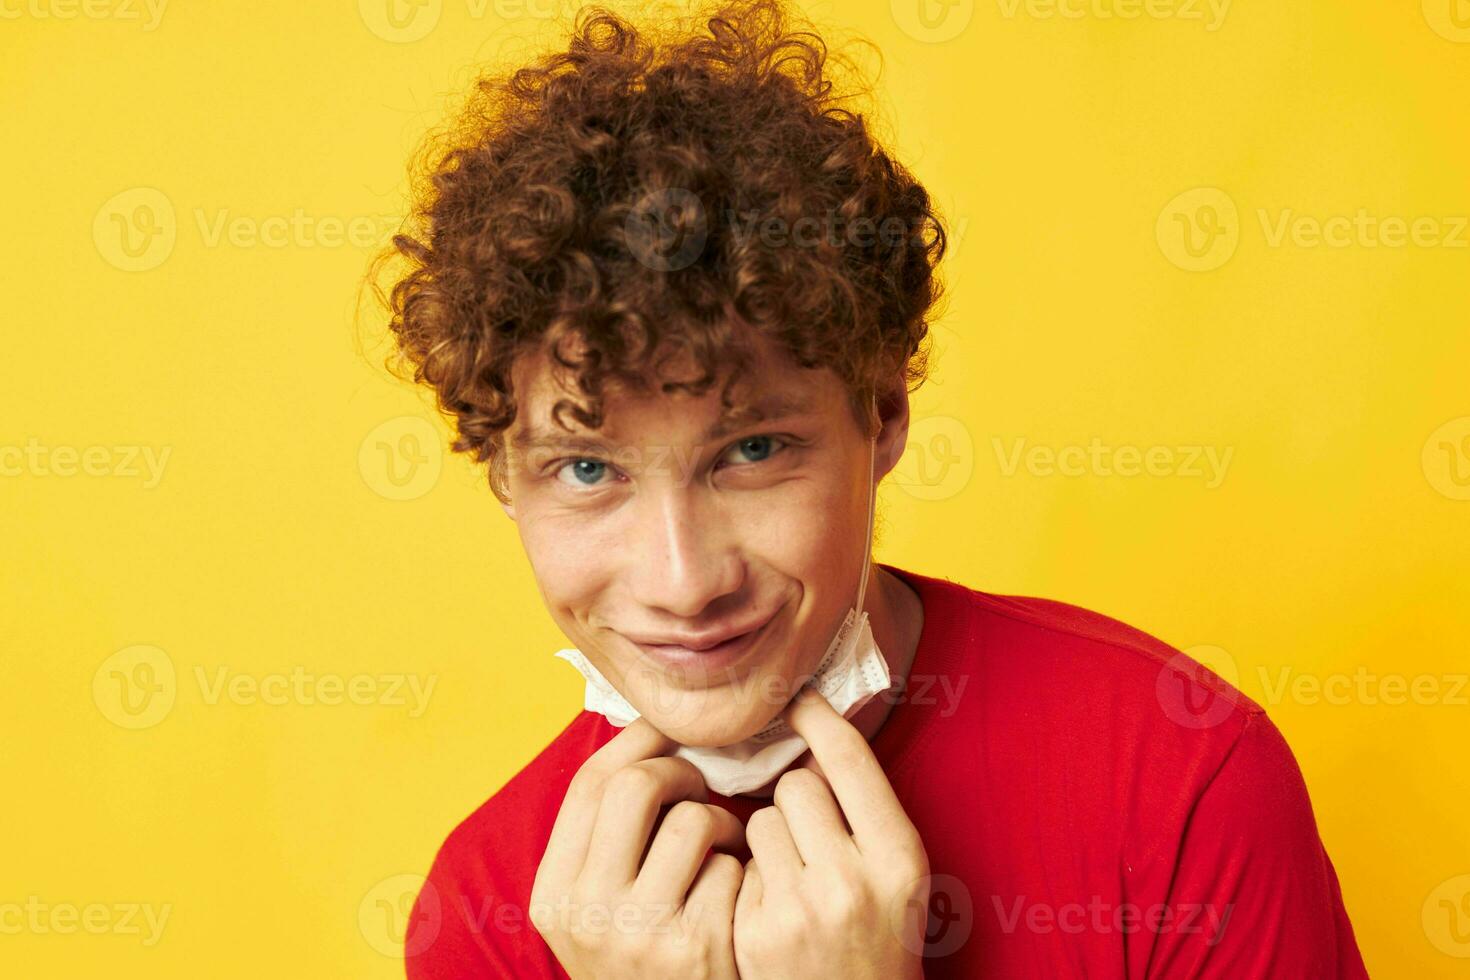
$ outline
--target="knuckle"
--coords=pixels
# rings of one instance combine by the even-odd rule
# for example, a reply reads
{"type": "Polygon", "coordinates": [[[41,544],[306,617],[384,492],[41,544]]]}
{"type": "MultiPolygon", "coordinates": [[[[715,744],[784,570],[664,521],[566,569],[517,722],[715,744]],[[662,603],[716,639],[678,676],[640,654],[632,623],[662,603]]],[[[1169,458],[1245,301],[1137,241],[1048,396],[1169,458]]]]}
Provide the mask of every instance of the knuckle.
{"type": "Polygon", "coordinates": [[[917,855],[900,852],[882,867],[875,878],[875,886],[883,893],[896,901],[909,899],[919,892],[923,892],[927,896],[929,878],[931,873],[928,861],[921,850],[917,855]]]}
{"type": "Polygon", "coordinates": [[[907,814],[900,809],[886,810],[875,818],[877,831],[882,837],[905,862],[910,862],[915,850],[922,850],[917,831],[907,814]]]}
{"type": "Polygon", "coordinates": [[[826,927],[838,926],[849,922],[856,918],[857,903],[850,894],[844,891],[839,891],[835,893],[823,896],[823,900],[810,910],[812,917],[818,920],[826,927]]]}
{"type": "Polygon", "coordinates": [[[744,871],[744,866],[739,859],[730,854],[722,852],[715,852],[708,860],[708,864],[710,873],[724,876],[743,877],[744,871]]]}
{"type": "Polygon", "coordinates": [[[591,952],[594,948],[593,937],[585,931],[576,928],[567,930],[566,941],[574,948],[584,952],[591,952]]]}
{"type": "Polygon", "coordinates": [[[550,937],[556,930],[556,918],[550,902],[542,898],[533,896],[528,904],[528,917],[534,930],[543,937],[550,937]]]}
{"type": "Polygon", "coordinates": [[[583,766],[573,777],[568,786],[567,799],[583,803],[594,802],[599,799],[605,787],[608,776],[607,772],[598,767],[583,766]]]}
{"type": "Polygon", "coordinates": [[[896,814],[885,828],[890,839],[894,842],[899,863],[904,871],[918,875],[928,874],[928,862],[927,853],[917,830],[905,814],[896,814]]]}
{"type": "Polygon", "coordinates": [[[679,813],[675,814],[671,809],[663,821],[663,829],[659,830],[660,835],[671,835],[680,840],[691,840],[707,847],[714,838],[714,815],[703,808],[698,809],[690,808],[679,808],[679,813]]]}
{"type": "Polygon", "coordinates": [[[660,782],[656,775],[646,767],[632,765],[621,768],[608,777],[604,791],[604,798],[610,798],[615,804],[632,806],[642,803],[657,795],[660,789],[660,782]]]}
{"type": "Polygon", "coordinates": [[[774,829],[783,818],[777,808],[773,806],[767,806],[753,812],[747,821],[747,834],[763,835],[774,829]]]}
{"type": "Polygon", "coordinates": [[[713,836],[715,828],[715,817],[708,807],[698,802],[685,800],[677,803],[670,809],[663,824],[672,831],[679,834],[697,838],[713,836]]]}
{"type": "Polygon", "coordinates": [[[808,937],[823,924],[822,916],[812,900],[808,896],[800,895],[786,903],[782,915],[777,918],[773,930],[775,936],[783,943],[796,942],[808,937]]]}
{"type": "Polygon", "coordinates": [[[774,797],[779,805],[784,800],[794,800],[809,796],[821,788],[822,778],[812,770],[804,767],[798,767],[783,774],[778,781],[774,793],[774,797]]]}
{"type": "Polygon", "coordinates": [[[681,770],[697,779],[703,784],[703,777],[698,768],[691,761],[683,756],[671,756],[661,757],[667,760],[665,764],[671,766],[672,768],[681,770]]]}

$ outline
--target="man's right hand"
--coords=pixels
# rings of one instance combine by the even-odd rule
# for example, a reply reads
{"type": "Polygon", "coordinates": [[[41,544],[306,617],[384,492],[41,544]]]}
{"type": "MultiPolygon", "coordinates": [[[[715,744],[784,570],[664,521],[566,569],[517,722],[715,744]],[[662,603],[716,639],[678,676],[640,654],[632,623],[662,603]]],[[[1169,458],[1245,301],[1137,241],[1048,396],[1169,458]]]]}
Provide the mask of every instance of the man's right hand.
{"type": "Polygon", "coordinates": [[[737,980],[732,938],[735,901],[743,878],[743,864],[729,853],[706,854],[709,848],[738,848],[744,840],[743,826],[732,813],[707,803],[708,791],[697,769],[686,760],[666,755],[676,744],[639,717],[589,758],[572,780],[556,820],[532,890],[530,918],[571,978],[700,978],[737,980]],[[670,806],[650,846],[649,836],[663,806],[670,806]]]}

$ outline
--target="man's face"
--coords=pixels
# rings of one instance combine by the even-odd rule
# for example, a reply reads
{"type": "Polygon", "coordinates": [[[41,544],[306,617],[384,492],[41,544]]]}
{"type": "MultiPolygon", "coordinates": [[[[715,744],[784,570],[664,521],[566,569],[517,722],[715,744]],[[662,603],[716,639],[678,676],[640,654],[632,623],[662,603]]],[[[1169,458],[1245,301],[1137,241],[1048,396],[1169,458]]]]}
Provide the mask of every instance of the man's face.
{"type": "MultiPolygon", "coordinates": [[[[684,745],[725,745],[748,738],[776,716],[816,667],[855,598],[866,559],[869,443],[853,415],[846,390],[830,369],[803,369],[766,347],[738,393],[762,414],[723,420],[718,384],[704,396],[608,392],[601,430],[584,429],[563,411],[572,433],[551,420],[552,405],[574,393],[557,385],[545,360],[528,356],[517,364],[514,381],[520,405],[517,421],[506,434],[509,505],[547,608],[567,637],[654,726],[684,745]]],[[[891,468],[880,449],[879,475],[891,468]]]]}

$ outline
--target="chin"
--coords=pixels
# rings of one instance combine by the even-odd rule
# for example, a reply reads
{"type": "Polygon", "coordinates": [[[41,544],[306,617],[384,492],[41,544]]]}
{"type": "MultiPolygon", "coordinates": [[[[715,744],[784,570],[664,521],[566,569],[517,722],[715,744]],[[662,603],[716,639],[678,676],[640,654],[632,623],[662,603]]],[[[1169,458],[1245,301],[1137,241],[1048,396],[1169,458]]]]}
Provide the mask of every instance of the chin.
{"type": "MultiPolygon", "coordinates": [[[[734,744],[749,738],[766,726],[783,709],[784,705],[757,703],[738,705],[725,693],[721,699],[728,702],[722,705],[700,704],[698,712],[686,707],[682,710],[656,710],[644,713],[649,722],[670,738],[683,745],[697,747],[716,747],[734,744]]],[[[681,702],[686,699],[690,692],[681,692],[681,702]]],[[[712,699],[698,699],[706,702],[712,699]]]]}

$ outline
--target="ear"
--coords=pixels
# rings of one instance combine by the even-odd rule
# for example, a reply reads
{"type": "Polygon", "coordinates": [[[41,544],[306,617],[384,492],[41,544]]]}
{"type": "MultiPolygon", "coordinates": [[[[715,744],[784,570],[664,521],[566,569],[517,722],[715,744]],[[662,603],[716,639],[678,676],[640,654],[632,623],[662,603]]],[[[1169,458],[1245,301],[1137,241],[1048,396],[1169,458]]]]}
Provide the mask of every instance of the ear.
{"type": "Polygon", "coordinates": [[[885,392],[879,394],[877,406],[882,426],[875,445],[875,479],[880,480],[895,468],[902,457],[906,447],[910,421],[909,394],[905,383],[901,379],[885,392]]]}
{"type": "Polygon", "coordinates": [[[514,523],[517,519],[514,503],[509,492],[506,449],[503,441],[497,443],[495,453],[492,457],[486,475],[489,487],[507,516],[514,523]]]}

